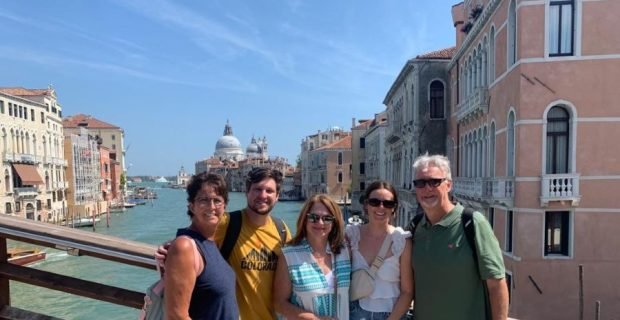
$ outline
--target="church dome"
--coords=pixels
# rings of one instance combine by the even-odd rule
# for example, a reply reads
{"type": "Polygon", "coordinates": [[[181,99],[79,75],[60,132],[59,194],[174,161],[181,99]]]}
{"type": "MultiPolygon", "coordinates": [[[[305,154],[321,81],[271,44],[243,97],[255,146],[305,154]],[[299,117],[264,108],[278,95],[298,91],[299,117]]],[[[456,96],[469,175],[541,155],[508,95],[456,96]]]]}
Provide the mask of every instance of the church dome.
{"type": "Polygon", "coordinates": [[[241,145],[239,141],[236,137],[232,136],[223,136],[218,139],[218,140],[216,144],[216,150],[221,149],[229,149],[227,148],[241,149],[241,145]]]}
{"type": "Polygon", "coordinates": [[[214,155],[221,160],[225,159],[234,160],[238,161],[244,159],[244,154],[239,141],[232,133],[232,128],[227,121],[224,132],[223,136],[219,138],[216,144],[215,151],[214,155]]]}
{"type": "Polygon", "coordinates": [[[246,153],[249,155],[250,154],[258,154],[262,153],[262,149],[257,143],[255,138],[253,137],[250,144],[246,149],[246,153]]]}

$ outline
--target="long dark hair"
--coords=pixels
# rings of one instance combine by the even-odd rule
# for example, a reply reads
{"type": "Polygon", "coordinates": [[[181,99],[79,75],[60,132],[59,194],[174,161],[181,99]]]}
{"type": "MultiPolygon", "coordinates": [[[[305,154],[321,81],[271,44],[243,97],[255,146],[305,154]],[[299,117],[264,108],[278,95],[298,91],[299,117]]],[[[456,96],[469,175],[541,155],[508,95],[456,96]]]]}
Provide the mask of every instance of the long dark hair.
{"type": "Polygon", "coordinates": [[[376,190],[381,189],[385,189],[389,191],[393,195],[393,199],[396,203],[396,205],[393,210],[397,213],[398,205],[399,205],[398,198],[398,194],[392,184],[384,180],[379,180],[372,182],[365,190],[365,191],[363,195],[363,202],[365,205],[371,193],[376,190]]]}

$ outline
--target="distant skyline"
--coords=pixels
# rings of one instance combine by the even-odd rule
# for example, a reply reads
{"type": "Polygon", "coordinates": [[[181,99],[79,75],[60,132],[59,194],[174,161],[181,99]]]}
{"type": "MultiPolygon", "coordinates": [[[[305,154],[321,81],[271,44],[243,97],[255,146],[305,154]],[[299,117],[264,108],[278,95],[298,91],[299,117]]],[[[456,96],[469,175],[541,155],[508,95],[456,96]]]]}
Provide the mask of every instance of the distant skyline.
{"type": "Polygon", "coordinates": [[[405,62],[417,55],[455,45],[455,34],[451,18],[451,7],[459,2],[442,0],[330,1],[197,1],[133,0],[86,1],[70,0],[60,2],[7,0],[0,3],[0,27],[3,36],[0,45],[0,87],[46,88],[50,83],[56,91],[65,116],[83,113],[124,128],[128,175],[171,176],[183,166],[189,172],[194,172],[194,162],[211,156],[228,119],[245,152],[253,136],[268,138],[270,156],[281,156],[294,164],[300,152],[300,143],[305,136],[336,126],[350,131],[353,119],[367,119],[384,110],[383,99],[405,62]]]}

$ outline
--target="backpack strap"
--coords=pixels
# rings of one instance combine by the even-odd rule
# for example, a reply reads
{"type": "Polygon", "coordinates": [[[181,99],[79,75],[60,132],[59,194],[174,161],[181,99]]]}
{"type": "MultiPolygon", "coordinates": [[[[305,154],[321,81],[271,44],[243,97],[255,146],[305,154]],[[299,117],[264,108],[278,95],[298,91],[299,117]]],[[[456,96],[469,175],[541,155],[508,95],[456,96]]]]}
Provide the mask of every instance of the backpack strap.
{"type": "Polygon", "coordinates": [[[405,230],[410,232],[411,234],[411,238],[413,239],[416,229],[418,225],[424,216],[423,212],[419,214],[416,214],[411,220],[405,229],[405,230]]]}
{"type": "Polygon", "coordinates": [[[464,230],[467,241],[472,250],[472,252],[477,269],[478,267],[478,258],[475,237],[476,232],[475,229],[475,225],[473,219],[473,215],[474,211],[469,207],[465,207],[463,211],[461,216],[461,220],[464,230]]]}
{"type": "MultiPolygon", "coordinates": [[[[461,219],[467,241],[471,248],[474,261],[476,268],[479,274],[479,266],[477,250],[476,242],[475,237],[476,233],[475,228],[475,224],[473,218],[474,210],[466,206],[462,212],[461,219]]],[[[485,280],[482,280],[484,290],[485,304],[485,319],[490,319],[491,311],[487,285],[485,280]]]]}
{"type": "Polygon", "coordinates": [[[275,217],[272,216],[272,220],[273,220],[279,233],[282,245],[284,245],[287,241],[287,232],[286,225],[282,219],[275,217]]]}
{"type": "Polygon", "coordinates": [[[229,221],[225,235],[224,239],[220,248],[220,252],[225,260],[228,261],[228,259],[234,246],[236,243],[241,230],[242,222],[242,214],[240,210],[229,212],[229,221]]]}
{"type": "MultiPolygon", "coordinates": [[[[235,245],[241,231],[242,223],[242,217],[243,215],[241,210],[237,210],[229,213],[229,221],[224,239],[220,248],[220,252],[224,258],[224,259],[228,261],[233,248],[235,245]]],[[[283,220],[279,218],[273,217],[271,218],[275,224],[281,239],[281,243],[284,244],[287,242],[287,231],[286,226],[283,220]]]]}

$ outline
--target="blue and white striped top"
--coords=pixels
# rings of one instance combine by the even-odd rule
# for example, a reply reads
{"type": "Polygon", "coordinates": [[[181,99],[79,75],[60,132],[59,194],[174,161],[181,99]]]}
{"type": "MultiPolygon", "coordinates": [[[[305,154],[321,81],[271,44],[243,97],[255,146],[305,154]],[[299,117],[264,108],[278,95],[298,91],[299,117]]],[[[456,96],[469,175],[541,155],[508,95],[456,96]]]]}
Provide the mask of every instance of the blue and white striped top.
{"type": "MultiPolygon", "coordinates": [[[[348,248],[344,247],[337,256],[332,255],[332,273],[335,279],[336,294],[334,294],[334,289],[330,287],[326,278],[312,254],[312,249],[306,240],[295,246],[288,245],[283,247],[282,251],[287,263],[292,286],[292,291],[290,299],[291,303],[304,309],[312,312],[318,316],[330,316],[339,319],[349,319],[349,291],[351,271],[351,262],[348,248]]],[[[331,255],[331,249],[328,244],[327,251],[331,255]]]]}

